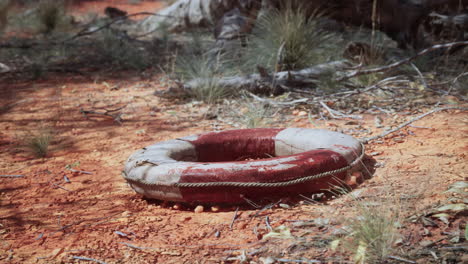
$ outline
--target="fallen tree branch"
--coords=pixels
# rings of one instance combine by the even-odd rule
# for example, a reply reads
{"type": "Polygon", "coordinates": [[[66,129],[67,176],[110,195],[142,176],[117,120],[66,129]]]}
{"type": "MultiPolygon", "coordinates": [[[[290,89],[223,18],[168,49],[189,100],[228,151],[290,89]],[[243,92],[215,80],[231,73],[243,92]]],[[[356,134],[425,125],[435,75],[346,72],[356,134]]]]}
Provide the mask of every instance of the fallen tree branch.
{"type": "Polygon", "coordinates": [[[367,144],[367,143],[376,139],[382,138],[403,128],[418,120],[419,120],[431,114],[442,111],[451,110],[457,110],[468,111],[468,107],[446,107],[442,108],[436,108],[430,111],[420,115],[400,125],[393,129],[383,132],[382,134],[370,137],[359,139],[363,144],[367,144]]]}
{"type": "Polygon", "coordinates": [[[359,70],[353,71],[338,79],[338,81],[342,81],[358,76],[363,75],[380,72],[385,72],[405,64],[409,63],[415,59],[430,52],[440,49],[451,48],[468,45],[468,41],[462,41],[456,42],[435,45],[425,49],[408,58],[395,62],[389,65],[384,66],[365,70],[359,70]]]}
{"type": "MultiPolygon", "coordinates": [[[[317,78],[329,75],[332,79],[332,75],[348,66],[348,63],[345,59],[340,61],[334,61],[317,65],[297,71],[286,71],[278,72],[273,75],[264,76],[266,74],[252,74],[245,76],[240,76],[222,77],[216,80],[217,85],[224,87],[228,89],[245,90],[253,92],[263,92],[268,91],[268,93],[275,90],[275,87],[287,87],[292,84],[299,85],[315,84],[317,82],[317,78]]],[[[183,85],[183,89],[187,91],[201,86],[207,83],[207,78],[197,78],[189,81],[183,85]]]]}

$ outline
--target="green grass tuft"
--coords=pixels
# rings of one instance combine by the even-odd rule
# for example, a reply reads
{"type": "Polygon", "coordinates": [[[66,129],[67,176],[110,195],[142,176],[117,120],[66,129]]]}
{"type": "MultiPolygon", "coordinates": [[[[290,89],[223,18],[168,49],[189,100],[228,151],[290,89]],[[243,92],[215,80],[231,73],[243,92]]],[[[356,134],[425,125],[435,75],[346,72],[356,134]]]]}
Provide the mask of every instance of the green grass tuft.
{"type": "Polygon", "coordinates": [[[400,223],[400,216],[401,208],[399,208],[398,203],[393,203],[389,200],[369,201],[365,201],[359,198],[353,197],[352,208],[357,216],[346,220],[344,229],[346,233],[343,237],[333,241],[332,244],[334,248],[340,247],[343,251],[353,254],[355,263],[382,263],[391,255],[396,251],[395,244],[401,236],[398,231],[400,223]]]}
{"type": "Polygon", "coordinates": [[[265,14],[259,17],[252,36],[249,42],[245,58],[246,62],[244,67],[251,70],[255,69],[257,65],[263,66],[272,71],[279,71],[301,69],[311,65],[317,64],[324,60],[323,49],[327,41],[331,39],[332,35],[320,29],[317,24],[317,15],[308,17],[303,9],[299,8],[293,8],[292,5],[287,5],[283,10],[270,10],[265,14]]]}
{"type": "Polygon", "coordinates": [[[51,131],[47,129],[42,129],[34,133],[32,133],[24,137],[23,142],[25,149],[34,155],[35,157],[40,158],[47,157],[47,156],[50,152],[50,146],[53,139],[53,135],[51,131]]]}
{"type": "Polygon", "coordinates": [[[218,58],[212,58],[208,55],[204,54],[202,55],[193,55],[179,56],[177,59],[177,73],[182,79],[190,81],[191,80],[197,80],[198,84],[189,91],[189,95],[197,100],[211,104],[215,103],[221,99],[229,96],[232,93],[224,86],[219,84],[219,80],[223,75],[223,68],[222,61],[218,58]]]}
{"type": "Polygon", "coordinates": [[[69,21],[66,15],[65,1],[61,0],[58,1],[54,0],[41,0],[37,7],[37,17],[39,24],[39,31],[45,34],[49,34],[55,31],[58,27],[66,25],[69,21]]]}

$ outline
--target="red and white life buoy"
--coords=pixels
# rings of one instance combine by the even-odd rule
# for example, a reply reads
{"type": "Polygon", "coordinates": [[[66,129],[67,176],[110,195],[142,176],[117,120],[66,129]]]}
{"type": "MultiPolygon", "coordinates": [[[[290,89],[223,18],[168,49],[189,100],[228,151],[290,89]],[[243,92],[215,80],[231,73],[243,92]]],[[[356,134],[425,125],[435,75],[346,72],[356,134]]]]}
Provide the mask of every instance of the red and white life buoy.
{"type": "Polygon", "coordinates": [[[285,196],[315,192],[328,189],[337,183],[336,179],[342,179],[360,162],[364,155],[363,145],[352,136],[326,130],[298,128],[276,129],[258,128],[260,129],[245,129],[206,133],[157,143],[139,150],[127,160],[123,173],[124,177],[135,191],[148,198],[172,201],[209,203],[235,203],[244,202],[245,198],[255,200],[279,196],[285,196]]]}

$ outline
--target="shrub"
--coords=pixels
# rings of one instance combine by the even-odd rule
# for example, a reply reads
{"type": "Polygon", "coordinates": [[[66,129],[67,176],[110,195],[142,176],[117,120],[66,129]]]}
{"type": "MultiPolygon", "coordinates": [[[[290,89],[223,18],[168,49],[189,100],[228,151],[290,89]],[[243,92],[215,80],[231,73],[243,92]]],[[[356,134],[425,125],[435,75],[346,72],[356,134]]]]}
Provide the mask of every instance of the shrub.
{"type": "Polygon", "coordinates": [[[263,127],[268,123],[267,121],[267,117],[270,116],[269,109],[268,110],[264,104],[252,101],[247,101],[244,105],[245,105],[245,107],[242,112],[239,113],[240,120],[243,125],[247,128],[254,128],[263,127]]]}
{"type": "Polygon", "coordinates": [[[349,219],[345,223],[345,237],[332,241],[332,246],[335,248],[341,245],[343,250],[353,253],[355,263],[383,263],[391,254],[395,252],[395,245],[400,236],[398,231],[400,214],[400,208],[396,205],[399,203],[392,203],[387,200],[382,202],[376,201],[365,201],[359,198],[353,197],[352,207],[357,215],[356,217],[349,219]]]}
{"type": "Polygon", "coordinates": [[[115,66],[119,68],[125,69],[142,70],[150,66],[150,60],[145,51],[145,50],[134,43],[131,43],[129,39],[127,39],[124,32],[120,32],[111,30],[103,30],[101,40],[97,43],[97,47],[99,55],[103,57],[104,60],[110,62],[115,66]]]}
{"type": "Polygon", "coordinates": [[[258,65],[265,67],[271,70],[276,71],[299,69],[318,63],[324,58],[322,49],[332,35],[320,29],[317,24],[318,15],[308,17],[303,9],[294,7],[290,4],[281,10],[270,10],[265,14],[260,16],[254,29],[253,35],[249,41],[246,56],[246,68],[253,70],[258,65]]]}
{"type": "Polygon", "coordinates": [[[45,34],[49,34],[56,30],[60,26],[66,25],[69,21],[67,20],[66,11],[65,1],[61,0],[57,1],[51,0],[41,0],[37,8],[37,17],[39,24],[39,31],[45,34]]]}
{"type": "Polygon", "coordinates": [[[189,92],[190,96],[198,100],[208,103],[214,103],[220,99],[229,96],[231,93],[226,87],[219,84],[219,80],[223,75],[223,66],[219,55],[217,59],[203,53],[202,55],[180,56],[177,61],[177,73],[182,79],[189,80],[197,80],[197,85],[193,87],[189,92]]]}
{"type": "Polygon", "coordinates": [[[41,129],[35,133],[31,133],[25,136],[22,140],[23,140],[22,144],[26,150],[33,154],[36,157],[41,158],[45,157],[49,154],[50,148],[49,148],[51,143],[53,139],[53,135],[51,131],[48,129],[41,129]]]}

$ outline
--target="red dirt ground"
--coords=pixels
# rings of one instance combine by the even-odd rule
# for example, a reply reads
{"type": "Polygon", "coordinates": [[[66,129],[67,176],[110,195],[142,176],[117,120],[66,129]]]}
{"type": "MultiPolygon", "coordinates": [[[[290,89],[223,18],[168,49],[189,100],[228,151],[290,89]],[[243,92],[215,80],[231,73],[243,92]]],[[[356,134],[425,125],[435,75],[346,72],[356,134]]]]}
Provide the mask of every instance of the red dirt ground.
{"type": "MultiPolygon", "coordinates": [[[[130,189],[120,175],[125,159],[134,151],[154,142],[211,130],[216,122],[201,119],[204,106],[173,105],[153,95],[154,90],[162,88],[159,81],[131,77],[120,80],[94,80],[81,77],[68,77],[55,80],[1,84],[1,103],[11,107],[1,115],[0,174],[21,174],[23,178],[1,178],[0,259],[8,259],[12,263],[58,263],[69,260],[72,255],[92,257],[111,263],[189,263],[216,263],[233,254],[239,254],[240,250],[263,249],[269,241],[259,240],[252,230],[258,225],[261,233],[266,233],[264,219],[268,215],[273,226],[288,224],[292,220],[308,220],[320,217],[338,220],[340,215],[347,210],[348,199],[341,197],[326,204],[302,205],[289,209],[279,208],[264,210],[259,217],[254,217],[258,210],[243,208],[231,231],[229,227],[234,214],[234,208],[222,206],[220,211],[213,212],[207,207],[203,213],[193,213],[193,206],[176,210],[169,204],[145,201],[130,189]],[[25,131],[34,130],[42,126],[52,128],[59,142],[54,145],[50,157],[38,160],[16,147],[19,138],[25,131]],[[121,125],[106,117],[84,117],[80,109],[114,108],[124,106],[121,125]],[[73,169],[92,172],[88,174],[72,172],[64,167],[79,161],[79,165],[73,169]],[[115,231],[125,232],[129,237],[120,237],[115,231]],[[130,248],[128,244],[144,248],[140,249],[130,248]],[[70,183],[64,182],[64,176],[69,177],[70,183]]],[[[367,194],[389,193],[393,196],[408,196],[415,211],[433,206],[447,198],[442,192],[453,182],[466,180],[467,149],[466,132],[467,115],[458,110],[430,116],[391,138],[369,145],[367,152],[374,154],[378,162],[385,165],[378,169],[374,177],[357,188],[367,194]]],[[[324,128],[345,127],[344,121],[332,122],[316,121],[317,125],[324,128]]],[[[327,257],[329,253],[325,247],[319,252],[303,252],[308,258],[327,257]]],[[[294,127],[314,127],[305,119],[297,118],[294,127]]],[[[373,128],[373,117],[366,116],[361,126],[373,128]]],[[[312,227],[308,232],[318,236],[323,231],[312,227]]],[[[304,230],[295,230],[292,234],[301,234],[304,230]]]]}
{"type": "MultiPolygon", "coordinates": [[[[25,175],[20,178],[0,178],[0,263],[81,263],[72,256],[88,257],[111,263],[223,263],[240,262],[245,251],[247,260],[262,264],[261,257],[320,259],[330,263],[339,263],[339,259],[328,247],[327,241],[333,229],[340,226],[344,217],[349,215],[351,199],[345,195],[324,203],[310,204],[291,204],[291,208],[275,207],[264,211],[247,206],[239,209],[238,217],[230,228],[236,207],[222,205],[218,208],[207,208],[201,213],[194,213],[194,205],[182,205],[145,200],[130,189],[120,175],[125,160],[133,151],[158,141],[219,129],[227,129],[231,127],[216,120],[203,119],[208,105],[176,104],[153,95],[154,91],[166,88],[161,76],[150,78],[133,75],[118,78],[102,77],[62,76],[34,82],[20,81],[0,84],[0,175],[25,175]],[[51,128],[56,138],[48,158],[38,159],[18,146],[23,135],[41,128],[51,128]],[[284,225],[290,228],[294,239],[261,238],[268,232],[265,222],[266,215],[273,227],[284,225]],[[122,107],[122,125],[104,116],[84,116],[79,110],[113,109],[122,107]],[[325,226],[293,227],[294,220],[330,219],[330,224],[325,226]],[[78,163],[73,169],[92,173],[72,172],[65,166],[78,163]],[[64,175],[71,181],[65,182],[64,175]]],[[[358,186],[357,190],[365,197],[405,198],[404,211],[406,215],[421,213],[446,202],[450,195],[443,193],[451,183],[467,180],[467,114],[458,110],[453,110],[432,115],[380,141],[374,142],[367,146],[367,153],[372,154],[379,165],[373,178],[358,186]]],[[[465,226],[466,218],[461,217],[447,225],[439,223],[438,227],[409,226],[404,232],[403,244],[415,246],[422,242],[447,243],[446,233],[465,226]]],[[[290,123],[277,126],[314,127],[337,129],[369,128],[377,135],[381,130],[374,125],[374,115],[364,115],[363,120],[355,123],[346,120],[309,122],[306,116],[290,114],[290,123]]],[[[394,125],[415,116],[415,112],[383,115],[384,125],[394,125]]],[[[417,263],[429,263],[425,260],[417,263]]]]}

